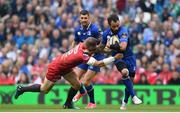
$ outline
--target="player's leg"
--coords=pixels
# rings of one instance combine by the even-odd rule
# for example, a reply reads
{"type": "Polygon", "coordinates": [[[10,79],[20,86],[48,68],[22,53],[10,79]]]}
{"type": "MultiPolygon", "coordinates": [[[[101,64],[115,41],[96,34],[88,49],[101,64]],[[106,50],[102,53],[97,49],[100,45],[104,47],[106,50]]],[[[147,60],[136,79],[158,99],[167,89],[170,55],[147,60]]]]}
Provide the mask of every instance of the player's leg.
{"type": "MultiPolygon", "coordinates": [[[[88,70],[85,74],[83,82],[84,82],[84,86],[85,86],[87,92],[90,99],[90,104],[89,102],[86,108],[95,108],[96,107],[94,95],[94,90],[93,86],[91,82],[94,76],[99,72],[100,72],[100,67],[94,66],[88,66],[88,70]]],[[[104,57],[104,55],[102,54],[95,54],[93,57],[97,60],[102,60],[104,57]]]]}
{"type": "MultiPolygon", "coordinates": [[[[129,57],[126,59],[125,60],[126,63],[129,71],[129,76],[131,79],[132,85],[133,87],[133,78],[135,77],[136,69],[136,61],[135,56],[130,56],[132,57],[129,57]]],[[[133,103],[136,104],[141,104],[142,102],[136,95],[132,96],[134,95],[131,95],[132,99],[133,103]]],[[[131,94],[131,91],[129,91],[130,93],[131,94]]],[[[132,90],[134,90],[133,88],[132,90]]]]}
{"type": "Polygon", "coordinates": [[[72,86],[69,91],[68,94],[66,101],[64,105],[64,109],[74,109],[74,107],[72,103],[72,100],[73,98],[76,94],[79,89],[80,89],[81,85],[78,79],[77,78],[76,73],[73,71],[69,73],[64,76],[63,76],[65,80],[67,80],[71,85],[72,86]]]}
{"type": "MultiPolygon", "coordinates": [[[[88,65],[86,64],[82,64],[80,65],[79,65],[75,71],[76,71],[76,75],[77,75],[79,79],[79,81],[82,77],[86,72],[88,68],[88,65]]],[[[79,91],[82,96],[86,94],[86,90],[84,88],[82,83],[81,82],[81,87],[79,91]]]]}
{"type": "Polygon", "coordinates": [[[48,93],[53,86],[54,84],[55,83],[49,80],[45,77],[45,79],[43,83],[44,84],[34,84],[26,86],[18,85],[17,88],[15,96],[15,98],[16,100],[19,96],[25,92],[42,92],[46,94],[47,93],[48,93]]]}
{"type": "MultiPolygon", "coordinates": [[[[83,80],[82,80],[88,94],[90,100],[90,104],[89,102],[86,108],[95,108],[96,107],[94,95],[94,88],[91,82],[93,78],[97,73],[96,71],[100,71],[98,70],[94,71],[96,70],[92,70],[88,69],[88,70],[85,74],[83,80]]],[[[94,69],[93,67],[92,69],[94,69]]]]}
{"type": "MultiPolygon", "coordinates": [[[[134,104],[138,104],[137,105],[142,103],[142,100],[140,99],[135,95],[133,98],[132,96],[132,100],[134,104]]],[[[130,72],[129,75],[131,79],[132,82],[132,84],[135,76],[135,72],[130,72]]]]}
{"type": "MultiPolygon", "coordinates": [[[[85,74],[88,68],[88,65],[86,64],[80,64],[75,70],[76,74],[79,78],[79,80],[82,76],[83,75],[85,74]]],[[[79,100],[80,98],[86,94],[86,89],[85,89],[83,84],[81,82],[81,86],[79,91],[80,93],[74,96],[76,97],[73,98],[73,102],[75,102],[79,100]]]]}
{"type": "MultiPolygon", "coordinates": [[[[126,110],[126,105],[128,102],[128,100],[130,96],[129,90],[126,88],[124,89],[125,95],[124,100],[122,100],[122,104],[120,108],[122,110],[126,110]]],[[[135,73],[130,73],[129,76],[130,76],[132,81],[133,81],[133,77],[135,76],[135,73]]]]}
{"type": "MultiPolygon", "coordinates": [[[[130,95],[130,93],[128,89],[130,89],[127,87],[131,85],[127,85],[130,84],[129,81],[130,80],[129,77],[129,72],[126,65],[123,61],[120,61],[115,64],[119,72],[121,72],[122,76],[122,80],[124,85],[126,86],[125,89],[125,96],[124,101],[126,104],[130,95]],[[128,81],[127,83],[125,82],[128,81]]],[[[134,94],[133,92],[132,94],[134,94]]]]}
{"type": "MultiPolygon", "coordinates": [[[[90,103],[87,105],[91,107],[88,108],[92,108],[96,107],[96,105],[94,99],[94,89],[91,83],[92,78],[96,75],[97,72],[100,72],[100,68],[95,66],[90,66],[86,64],[83,65],[85,66],[80,66],[78,67],[85,70],[89,69],[88,70],[85,74],[84,79],[82,80],[84,84],[85,87],[90,99],[90,103]]],[[[80,94],[77,94],[74,98],[73,100],[76,101],[80,99],[84,94],[85,93],[80,91],[80,94]]],[[[100,60],[104,58],[104,55],[101,54],[97,54],[93,56],[96,60],[100,60]]]]}
{"type": "Polygon", "coordinates": [[[129,96],[131,95],[133,98],[135,95],[135,93],[133,88],[133,84],[129,76],[129,69],[128,71],[127,66],[125,62],[121,61],[120,61],[115,64],[118,70],[119,71],[120,71],[122,75],[122,79],[123,83],[126,87],[125,88],[125,97],[123,101],[122,99],[122,104],[120,108],[120,109],[125,110],[126,109],[126,105],[128,101],[129,96]]]}
{"type": "Polygon", "coordinates": [[[117,69],[121,72],[122,76],[122,80],[124,85],[126,86],[125,91],[125,97],[123,101],[122,100],[122,104],[121,109],[124,110],[126,109],[126,105],[128,101],[128,98],[131,96],[133,100],[133,101],[135,104],[139,104],[143,102],[139,99],[137,97],[135,94],[135,92],[133,88],[133,82],[130,77],[134,77],[135,75],[136,61],[132,58],[130,59],[128,59],[124,61],[117,62],[116,65],[117,69]],[[130,73],[129,71],[130,69],[130,73]]]}

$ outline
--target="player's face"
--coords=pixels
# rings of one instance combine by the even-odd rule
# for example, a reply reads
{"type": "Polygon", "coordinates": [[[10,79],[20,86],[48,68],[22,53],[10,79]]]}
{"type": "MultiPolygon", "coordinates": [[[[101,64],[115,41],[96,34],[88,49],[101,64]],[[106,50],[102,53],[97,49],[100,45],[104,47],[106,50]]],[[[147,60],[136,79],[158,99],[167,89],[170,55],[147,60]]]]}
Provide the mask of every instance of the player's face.
{"type": "Polygon", "coordinates": [[[81,25],[87,27],[89,23],[89,15],[85,14],[87,15],[80,15],[80,21],[81,25]]]}
{"type": "Polygon", "coordinates": [[[118,30],[120,26],[120,22],[118,21],[114,22],[113,20],[110,25],[110,28],[113,33],[116,34],[118,33],[118,30]]]}

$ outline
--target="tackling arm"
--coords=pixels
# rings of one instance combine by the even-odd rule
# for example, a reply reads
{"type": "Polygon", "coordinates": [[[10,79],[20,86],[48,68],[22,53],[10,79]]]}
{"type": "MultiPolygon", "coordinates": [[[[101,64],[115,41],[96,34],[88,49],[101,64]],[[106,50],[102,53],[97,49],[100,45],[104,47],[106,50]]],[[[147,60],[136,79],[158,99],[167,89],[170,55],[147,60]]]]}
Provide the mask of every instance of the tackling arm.
{"type": "Polygon", "coordinates": [[[87,63],[89,65],[102,67],[107,65],[118,59],[124,58],[123,57],[123,55],[121,54],[116,54],[113,58],[112,56],[99,61],[98,62],[95,58],[91,57],[90,58],[87,63]]]}
{"type": "Polygon", "coordinates": [[[112,50],[108,48],[106,48],[104,44],[100,43],[97,48],[96,51],[96,53],[108,53],[108,54],[112,52],[112,50]]]}

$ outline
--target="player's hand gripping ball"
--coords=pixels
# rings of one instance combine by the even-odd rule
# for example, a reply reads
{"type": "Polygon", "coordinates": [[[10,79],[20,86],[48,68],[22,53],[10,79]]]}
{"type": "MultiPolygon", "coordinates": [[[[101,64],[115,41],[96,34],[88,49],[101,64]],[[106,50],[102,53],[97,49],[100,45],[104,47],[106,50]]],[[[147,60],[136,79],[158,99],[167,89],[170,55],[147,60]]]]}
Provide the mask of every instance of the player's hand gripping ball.
{"type": "Polygon", "coordinates": [[[118,36],[114,35],[112,36],[108,39],[107,47],[114,50],[119,50],[120,49],[118,36]]]}

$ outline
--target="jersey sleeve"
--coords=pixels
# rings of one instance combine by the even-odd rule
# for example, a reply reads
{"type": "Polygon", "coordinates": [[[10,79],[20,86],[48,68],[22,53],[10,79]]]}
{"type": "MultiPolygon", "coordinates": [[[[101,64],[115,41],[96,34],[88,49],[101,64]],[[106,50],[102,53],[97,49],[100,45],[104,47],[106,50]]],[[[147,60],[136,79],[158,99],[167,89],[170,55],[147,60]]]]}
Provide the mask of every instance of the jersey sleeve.
{"type": "Polygon", "coordinates": [[[78,33],[80,33],[78,30],[78,28],[75,28],[74,33],[75,38],[74,39],[75,42],[80,42],[79,38],[78,33]]]}
{"type": "Polygon", "coordinates": [[[90,57],[87,63],[89,65],[94,65],[96,61],[97,60],[93,57],[90,57]]]}
{"type": "Polygon", "coordinates": [[[92,30],[92,36],[97,39],[100,37],[100,34],[98,26],[95,25],[92,30]]]}
{"type": "Polygon", "coordinates": [[[122,27],[122,32],[117,35],[120,37],[120,42],[128,42],[128,31],[126,27],[122,27]]]}
{"type": "Polygon", "coordinates": [[[102,38],[102,44],[105,45],[106,45],[107,41],[107,35],[106,30],[104,33],[103,31],[102,38]]]}

